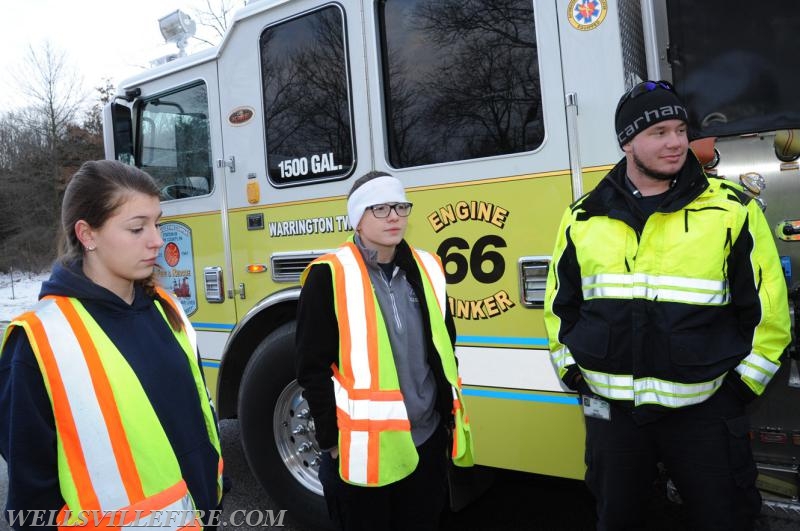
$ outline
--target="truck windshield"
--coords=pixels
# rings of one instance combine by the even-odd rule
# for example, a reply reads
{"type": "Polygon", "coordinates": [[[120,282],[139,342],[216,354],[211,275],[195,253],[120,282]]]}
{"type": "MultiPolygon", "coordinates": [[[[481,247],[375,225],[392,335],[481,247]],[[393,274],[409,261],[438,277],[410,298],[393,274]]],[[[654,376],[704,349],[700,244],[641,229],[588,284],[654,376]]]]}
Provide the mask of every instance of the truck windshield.
{"type": "Polygon", "coordinates": [[[208,102],[206,86],[202,83],[170,93],[159,95],[146,101],[141,112],[139,166],[153,176],[160,185],[162,201],[209,194],[213,187],[213,179],[208,118],[208,102]]]}

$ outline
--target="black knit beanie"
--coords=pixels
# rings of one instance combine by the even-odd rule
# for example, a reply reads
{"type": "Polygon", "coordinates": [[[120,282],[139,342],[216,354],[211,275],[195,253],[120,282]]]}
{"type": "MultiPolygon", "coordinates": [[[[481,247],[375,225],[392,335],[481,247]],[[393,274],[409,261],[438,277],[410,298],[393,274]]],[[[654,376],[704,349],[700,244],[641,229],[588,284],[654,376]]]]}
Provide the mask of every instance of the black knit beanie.
{"type": "Polygon", "coordinates": [[[652,90],[646,91],[634,97],[629,97],[627,92],[621,99],[621,104],[615,116],[615,127],[619,144],[622,147],[631,140],[639,133],[658,122],[675,119],[688,122],[688,116],[685,106],[676,94],[656,83],[647,81],[648,86],[653,85],[652,90]]]}

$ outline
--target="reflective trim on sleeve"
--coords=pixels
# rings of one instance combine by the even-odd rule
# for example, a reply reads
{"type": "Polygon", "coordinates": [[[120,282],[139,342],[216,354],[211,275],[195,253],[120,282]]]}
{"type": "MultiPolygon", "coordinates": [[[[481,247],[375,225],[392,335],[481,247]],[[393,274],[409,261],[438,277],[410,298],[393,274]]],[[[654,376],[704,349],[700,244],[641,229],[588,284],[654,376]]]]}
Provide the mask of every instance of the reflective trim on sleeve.
{"type": "Polygon", "coordinates": [[[747,365],[757,369],[766,374],[771,378],[779,370],[779,365],[752,351],[749,355],[742,360],[741,364],[747,365]]]}
{"type": "Polygon", "coordinates": [[[751,352],[734,370],[743,377],[749,379],[761,386],[764,387],[769,383],[780,366],[758,354],[751,352]]]}
{"type": "Polygon", "coordinates": [[[555,351],[551,352],[551,359],[554,366],[559,370],[563,370],[566,366],[570,365],[574,365],[576,363],[569,350],[568,347],[565,346],[555,351]]]}

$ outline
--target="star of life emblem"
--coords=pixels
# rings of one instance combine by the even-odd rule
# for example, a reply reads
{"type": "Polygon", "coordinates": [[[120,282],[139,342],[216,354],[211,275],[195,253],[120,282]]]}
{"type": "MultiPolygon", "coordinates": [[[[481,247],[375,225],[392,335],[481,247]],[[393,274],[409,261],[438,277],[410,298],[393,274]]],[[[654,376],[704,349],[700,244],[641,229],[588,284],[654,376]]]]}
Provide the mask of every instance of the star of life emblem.
{"type": "Polygon", "coordinates": [[[592,30],[601,24],[605,18],[607,11],[607,4],[606,0],[571,0],[567,10],[569,22],[575,28],[582,31],[592,30]]]}

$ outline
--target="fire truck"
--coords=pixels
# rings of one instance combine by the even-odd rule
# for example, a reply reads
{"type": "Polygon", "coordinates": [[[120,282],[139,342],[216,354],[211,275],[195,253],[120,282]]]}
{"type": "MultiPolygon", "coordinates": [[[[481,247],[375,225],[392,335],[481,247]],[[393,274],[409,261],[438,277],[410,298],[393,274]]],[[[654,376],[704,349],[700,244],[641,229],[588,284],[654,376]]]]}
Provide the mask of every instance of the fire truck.
{"type": "MultiPolygon", "coordinates": [[[[353,232],[346,214],[346,196],[354,180],[372,169],[388,172],[403,181],[414,207],[406,237],[416,246],[438,253],[446,269],[449,305],[457,326],[457,354],[481,470],[506,469],[577,479],[584,477],[584,426],[578,398],[561,384],[550,362],[542,313],[545,280],[559,220],[564,208],[591,189],[622,156],[613,129],[613,112],[620,95],[642,79],[669,79],[688,104],[695,150],[710,176],[742,184],[764,210],[773,228],[790,292],[789,310],[797,321],[798,287],[793,271],[800,269],[800,111],[799,12],[790,1],[590,0],[262,0],[239,10],[218,47],[174,58],[122,82],[103,115],[106,157],[136,165],[151,174],[161,186],[164,246],[159,259],[163,285],[173,290],[197,330],[203,366],[221,418],[238,418],[244,451],[253,474],[279,506],[315,530],[329,526],[317,474],[320,455],[313,420],[295,378],[294,333],[300,274],[313,259],[337,247],[353,232]]],[[[798,350],[795,338],[765,396],[752,406],[752,438],[766,510],[797,512],[800,436],[798,350]]],[[[173,26],[188,26],[184,15],[173,26]]]]}

